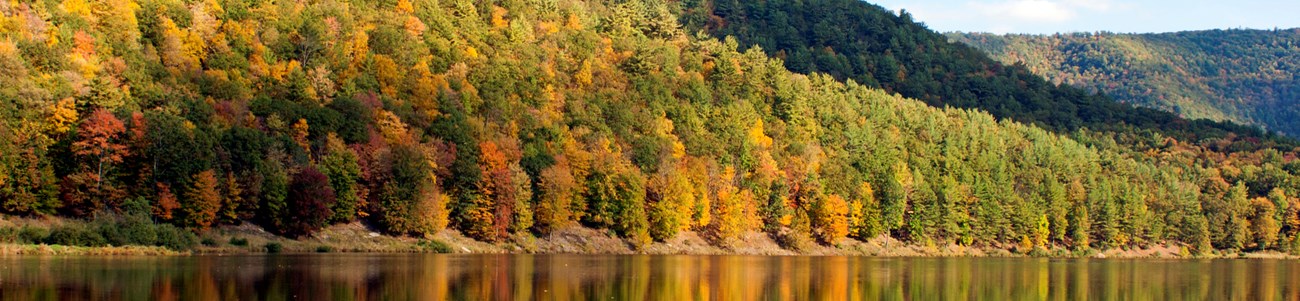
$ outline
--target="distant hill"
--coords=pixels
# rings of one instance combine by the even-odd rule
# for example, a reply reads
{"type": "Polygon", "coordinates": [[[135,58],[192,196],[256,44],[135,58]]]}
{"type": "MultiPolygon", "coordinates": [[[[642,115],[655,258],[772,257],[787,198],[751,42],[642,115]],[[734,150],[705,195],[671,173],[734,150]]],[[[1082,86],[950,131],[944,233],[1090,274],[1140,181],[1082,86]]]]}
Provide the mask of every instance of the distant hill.
{"type": "Polygon", "coordinates": [[[1282,30],[1218,30],[1152,34],[1087,33],[1048,35],[997,35],[981,33],[949,33],[948,38],[979,48],[1006,64],[1023,63],[1030,71],[1045,77],[1054,83],[1062,83],[1109,94],[1121,101],[1174,112],[1188,118],[1205,118],[1257,125],[1293,136],[1300,132],[1300,63],[1300,29],[1282,30]]]}
{"type": "Polygon", "coordinates": [[[1002,64],[977,49],[955,42],[915,21],[905,10],[899,14],[870,3],[854,0],[771,1],[697,0],[685,2],[682,23],[692,30],[702,30],[718,37],[733,36],[743,48],[757,46],[771,55],[783,59],[786,68],[799,73],[819,72],[920,100],[937,107],[948,106],[984,110],[997,117],[1030,123],[1059,132],[1066,132],[1082,128],[1111,133],[1129,133],[1139,131],[1153,131],[1185,141],[1197,141],[1225,136],[1230,132],[1240,135],[1258,135],[1253,128],[1182,119],[1172,114],[1117,102],[1107,96],[1068,86],[1058,86],[1019,66],[1002,64]]]}

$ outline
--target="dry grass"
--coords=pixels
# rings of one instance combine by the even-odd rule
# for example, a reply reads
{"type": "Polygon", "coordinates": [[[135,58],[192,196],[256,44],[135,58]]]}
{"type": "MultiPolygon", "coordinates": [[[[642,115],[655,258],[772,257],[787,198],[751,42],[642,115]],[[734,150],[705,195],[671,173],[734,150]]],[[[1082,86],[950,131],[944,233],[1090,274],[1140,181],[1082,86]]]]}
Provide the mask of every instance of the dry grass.
{"type": "Polygon", "coordinates": [[[161,247],[149,246],[119,246],[97,247],[84,247],[55,245],[7,244],[0,244],[0,256],[33,256],[40,255],[63,256],[167,256],[188,255],[188,252],[180,252],[161,247]]]}

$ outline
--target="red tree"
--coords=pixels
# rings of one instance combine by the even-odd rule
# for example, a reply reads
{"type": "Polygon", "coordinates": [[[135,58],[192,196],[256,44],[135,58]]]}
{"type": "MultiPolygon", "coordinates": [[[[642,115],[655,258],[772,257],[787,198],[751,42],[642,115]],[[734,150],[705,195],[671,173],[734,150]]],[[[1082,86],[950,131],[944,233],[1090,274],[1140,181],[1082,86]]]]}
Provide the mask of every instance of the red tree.
{"type": "Polygon", "coordinates": [[[290,214],[286,216],[277,217],[282,220],[283,229],[278,229],[281,234],[296,237],[309,235],[317,231],[324,226],[333,213],[329,207],[335,202],[335,193],[330,185],[328,177],[314,167],[306,166],[294,176],[290,185],[287,202],[290,214]]]}
{"type": "Polygon", "coordinates": [[[123,122],[106,110],[101,108],[96,110],[83,121],[78,131],[78,139],[73,143],[72,147],[76,155],[89,157],[94,165],[95,173],[96,188],[102,185],[105,171],[113,164],[120,163],[126,153],[127,146],[118,142],[118,136],[126,131],[123,122]]]}

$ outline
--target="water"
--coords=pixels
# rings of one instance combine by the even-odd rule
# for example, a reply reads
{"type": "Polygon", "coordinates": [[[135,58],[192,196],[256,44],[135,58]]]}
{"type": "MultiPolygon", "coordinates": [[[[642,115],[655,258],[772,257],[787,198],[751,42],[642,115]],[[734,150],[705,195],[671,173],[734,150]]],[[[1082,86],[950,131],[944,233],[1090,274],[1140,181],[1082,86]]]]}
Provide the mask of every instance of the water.
{"type": "Polygon", "coordinates": [[[594,300],[1118,300],[1300,300],[1300,261],[1274,260],[1118,260],[1009,258],[885,258],[837,257],[524,255],[421,255],[314,254],[271,256],[112,257],[0,257],[0,300],[594,300]]]}

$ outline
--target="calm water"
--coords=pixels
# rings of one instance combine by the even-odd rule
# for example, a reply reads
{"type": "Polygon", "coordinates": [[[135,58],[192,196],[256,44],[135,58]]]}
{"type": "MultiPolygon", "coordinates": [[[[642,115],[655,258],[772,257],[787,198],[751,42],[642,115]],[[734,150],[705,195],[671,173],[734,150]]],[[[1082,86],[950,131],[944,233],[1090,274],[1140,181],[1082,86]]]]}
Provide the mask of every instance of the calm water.
{"type": "Polygon", "coordinates": [[[1300,261],[1268,260],[1109,260],[1083,259],[915,258],[695,256],[466,255],[322,255],[153,257],[0,257],[0,299],[10,300],[593,300],[969,300],[1300,300],[1300,261]]]}

